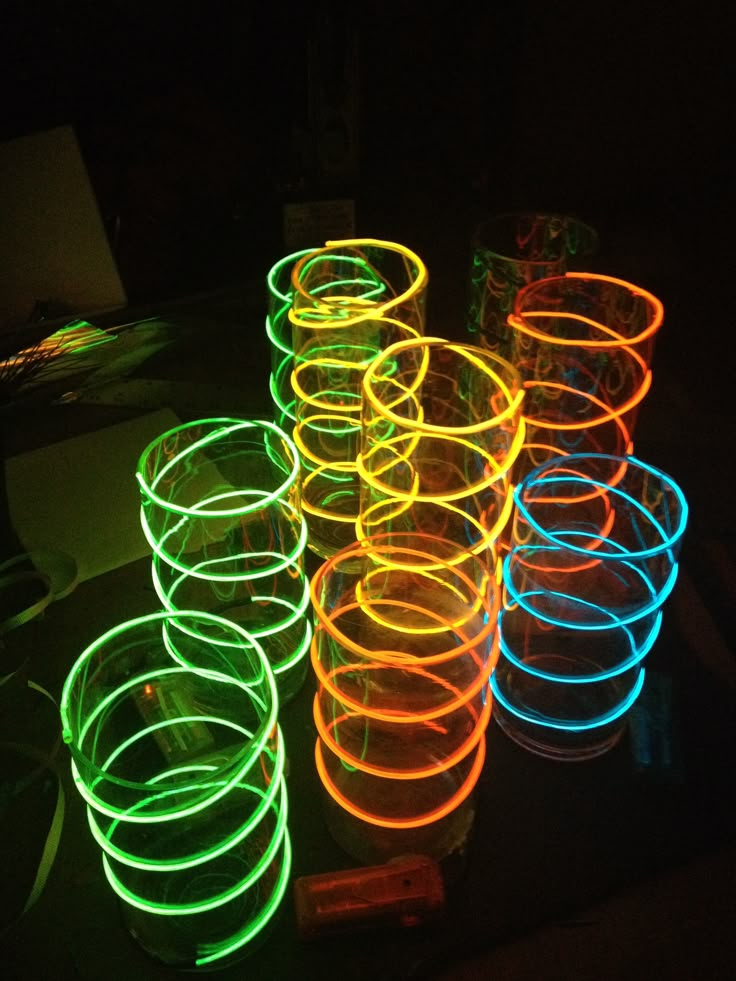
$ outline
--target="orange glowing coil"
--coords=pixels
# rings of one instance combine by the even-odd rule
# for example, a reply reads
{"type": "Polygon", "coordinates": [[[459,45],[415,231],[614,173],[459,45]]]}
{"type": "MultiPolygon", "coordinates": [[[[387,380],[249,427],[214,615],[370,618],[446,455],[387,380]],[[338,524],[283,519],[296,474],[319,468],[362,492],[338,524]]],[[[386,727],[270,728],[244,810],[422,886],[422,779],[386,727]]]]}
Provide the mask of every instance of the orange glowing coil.
{"type": "Polygon", "coordinates": [[[485,559],[467,554],[458,562],[456,543],[414,534],[375,537],[344,549],[323,564],[312,579],[311,592],[317,623],[312,646],[312,662],[319,687],[312,707],[317,728],[316,765],[324,788],[341,809],[360,820],[383,828],[418,828],[440,820],[466,800],[476,782],[485,754],[485,732],[490,715],[489,677],[498,657],[496,627],[499,605],[499,586],[485,559]]]}
{"type": "Polygon", "coordinates": [[[654,341],[663,318],[663,304],[649,292],[615,277],[583,273],[569,273],[532,282],[517,293],[512,314],[508,317],[510,358],[520,373],[526,393],[523,409],[528,438],[513,475],[516,484],[533,468],[554,456],[592,452],[607,453],[622,457],[633,452],[633,436],[639,408],[650,388],[652,379],[650,365],[654,341]]]}
{"type": "Polygon", "coordinates": [[[539,280],[526,286],[517,294],[509,324],[514,328],[546,342],[552,335],[557,344],[576,346],[583,342],[587,347],[612,348],[625,344],[642,348],[645,343],[653,340],[663,321],[664,311],[662,302],[651,293],[624,280],[605,275],[579,272],[569,272],[564,275],[539,280]],[[550,323],[566,319],[567,332],[562,332],[558,323],[554,328],[554,334],[550,335],[550,323]],[[586,325],[576,332],[576,325],[586,325]],[[571,330],[575,336],[566,336],[571,330]]]}
{"type": "Polygon", "coordinates": [[[329,753],[325,754],[322,743],[318,740],[315,747],[315,763],[323,786],[338,805],[359,820],[381,827],[399,829],[417,828],[438,822],[460,806],[473,791],[482,770],[485,759],[486,742],[484,733],[475,748],[474,754],[455,766],[453,774],[455,778],[450,795],[443,800],[439,791],[447,792],[447,782],[444,772],[415,782],[425,787],[414,788],[413,800],[420,796],[433,803],[420,813],[407,815],[401,812],[406,793],[403,781],[389,781],[394,785],[387,794],[386,779],[361,773],[358,783],[360,793],[354,795],[349,784],[356,782],[350,778],[358,771],[348,771],[340,760],[336,769],[330,767],[329,753]],[[376,801],[390,804],[382,814],[376,814],[376,801]]]}
{"type": "Polygon", "coordinates": [[[476,747],[487,727],[491,711],[491,699],[486,697],[479,708],[476,704],[463,706],[461,725],[440,724],[429,720],[418,723],[414,719],[407,723],[413,730],[410,736],[404,735],[405,755],[401,760],[392,759],[386,760],[382,751],[382,735],[388,728],[351,710],[335,716],[334,705],[330,708],[330,716],[326,715],[328,699],[324,692],[315,696],[313,714],[319,737],[333,754],[355,769],[388,779],[411,780],[429,777],[452,768],[476,747]],[[441,755],[436,758],[427,750],[434,743],[438,744],[441,755]],[[454,729],[455,742],[447,739],[454,729]],[[366,752],[377,745],[371,758],[366,752]]]}

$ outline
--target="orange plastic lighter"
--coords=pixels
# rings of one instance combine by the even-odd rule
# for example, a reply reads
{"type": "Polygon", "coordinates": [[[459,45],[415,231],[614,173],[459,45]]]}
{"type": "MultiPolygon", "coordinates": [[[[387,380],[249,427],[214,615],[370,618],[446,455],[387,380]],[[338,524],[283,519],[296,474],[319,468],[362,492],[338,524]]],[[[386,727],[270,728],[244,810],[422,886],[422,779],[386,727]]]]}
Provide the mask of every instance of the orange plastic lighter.
{"type": "Polygon", "coordinates": [[[294,881],[294,895],[297,924],[300,937],[306,940],[362,929],[381,927],[412,927],[419,926],[441,915],[445,907],[444,886],[439,864],[427,856],[411,855],[394,859],[383,865],[301,877],[294,881]]]}

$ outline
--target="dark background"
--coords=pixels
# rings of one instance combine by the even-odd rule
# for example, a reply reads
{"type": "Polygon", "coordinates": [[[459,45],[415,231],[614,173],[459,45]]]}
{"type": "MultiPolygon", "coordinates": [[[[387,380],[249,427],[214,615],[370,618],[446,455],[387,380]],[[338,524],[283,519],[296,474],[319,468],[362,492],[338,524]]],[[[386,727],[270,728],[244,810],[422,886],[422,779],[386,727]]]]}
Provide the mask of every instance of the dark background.
{"type": "MultiPolygon", "coordinates": [[[[541,2],[276,6],[105,0],[101,3],[5,3],[0,8],[0,140],[71,122],[78,137],[132,308],[252,283],[258,288],[271,264],[284,253],[281,210],[285,201],[347,194],[357,201],[357,234],[401,241],[424,257],[430,272],[428,332],[457,337],[462,331],[472,228],[489,212],[538,208],[576,214],[597,228],[602,242],[595,269],[629,279],[661,296],[666,312],[654,362],[655,383],[637,432],[637,451],[681,481],[692,505],[684,566],[714,609],[727,642],[734,628],[732,496],[726,475],[733,431],[733,139],[736,86],[727,3],[541,2]],[[359,166],[353,174],[325,176],[297,151],[309,128],[309,44],[324,39],[327,11],[333,28],[355,35],[360,98],[356,125],[359,166]],[[725,548],[724,574],[711,563],[714,544],[725,548]]],[[[484,798],[491,880],[478,892],[502,920],[489,930],[485,911],[459,897],[450,926],[479,944],[514,934],[513,911],[526,910],[530,924],[567,903],[569,907],[732,840],[733,708],[726,684],[706,671],[709,637],[685,597],[665,615],[673,636],[659,646],[678,668],[687,724],[679,733],[690,751],[688,783],[663,791],[632,784],[626,747],[583,774],[530,761],[492,729],[498,761],[484,798]],[[520,829],[534,838],[524,862],[504,841],[520,829]],[[550,901],[549,882],[556,881],[560,896],[550,901]]],[[[727,951],[726,887],[707,896],[708,878],[682,886],[683,919],[702,909],[722,914],[696,923],[727,951]]],[[[704,941],[680,932],[680,910],[669,906],[673,922],[641,969],[661,977],[697,977],[697,968],[668,974],[661,960],[674,938],[691,945],[696,966],[704,941]]],[[[655,911],[636,900],[620,945],[614,932],[608,952],[652,939],[644,926],[655,911]]],[[[119,928],[102,882],[82,890],[90,909],[101,903],[100,949],[119,928]]],[[[81,593],[55,616],[70,649],[87,616],[81,593]]],[[[67,938],[60,918],[56,949],[92,950],[87,932],[67,938]]],[[[334,950],[286,953],[319,973],[334,950]]],[[[307,830],[297,829],[304,872],[310,869],[307,830]]],[[[88,842],[90,878],[98,883],[97,854],[88,842]]],[[[668,885],[649,902],[665,908],[668,885]]],[[[266,285],[254,324],[261,330],[266,285]]],[[[44,911],[25,921],[30,936],[44,911]]]]}
{"type": "Polygon", "coordinates": [[[695,298],[703,319],[720,306],[712,304],[731,244],[734,82],[728,4],[621,2],[410,3],[276,5],[114,1],[97,2],[11,2],[1,13],[0,139],[64,123],[74,124],[129,296],[133,302],[207,289],[262,274],[281,253],[281,205],[296,185],[304,197],[348,193],[357,198],[358,234],[398,238],[425,257],[437,286],[431,300],[439,318],[460,318],[442,286],[464,272],[472,227],[484,213],[517,208],[558,210],[582,216],[600,231],[605,267],[655,291],[676,282],[678,290],[662,298],[671,313],[695,298]],[[357,39],[359,172],[347,181],[315,182],[298,157],[299,134],[308,128],[308,44],[324,35],[328,22],[337,33],[351,28],[357,39]]]}
{"type": "MultiPolygon", "coordinates": [[[[0,139],[68,123],[74,126],[132,308],[249,283],[265,298],[265,273],[286,250],[281,227],[284,202],[346,196],[356,199],[356,234],[400,241],[420,253],[430,271],[427,333],[453,338],[463,336],[471,236],[481,218],[504,210],[554,210],[578,216],[598,229],[601,246],[590,268],[627,279],[659,295],[666,309],[654,364],[655,388],[666,372],[669,388],[659,399],[688,414],[704,413],[692,430],[721,453],[720,423],[733,418],[734,347],[730,295],[736,252],[733,246],[736,85],[731,43],[736,35],[728,4],[715,2],[546,2],[421,4],[415,2],[285,5],[109,0],[102,3],[9,1],[0,7],[0,139]],[[323,89],[335,95],[354,88],[356,103],[350,139],[356,167],[327,175],[307,152],[316,137],[309,113],[316,63],[323,66],[323,89]],[[342,58],[346,37],[355,43],[354,59],[342,58]],[[313,45],[321,45],[318,59],[308,59],[313,45]]],[[[686,493],[698,494],[702,481],[683,475],[686,493]]],[[[260,306],[253,358],[261,350],[260,306]]]]}

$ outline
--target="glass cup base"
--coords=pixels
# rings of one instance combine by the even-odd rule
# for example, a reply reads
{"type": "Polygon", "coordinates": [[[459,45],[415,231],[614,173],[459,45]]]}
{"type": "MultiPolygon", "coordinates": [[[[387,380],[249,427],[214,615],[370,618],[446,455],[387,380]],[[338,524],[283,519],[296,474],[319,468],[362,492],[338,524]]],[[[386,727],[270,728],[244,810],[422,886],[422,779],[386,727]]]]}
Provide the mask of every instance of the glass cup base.
{"type": "Polygon", "coordinates": [[[441,819],[430,824],[411,828],[383,827],[360,819],[343,809],[328,795],[324,794],[324,809],[325,819],[329,832],[335,841],[345,852],[365,865],[381,864],[406,854],[422,854],[439,861],[462,851],[467,842],[475,820],[475,794],[471,793],[457,808],[441,819]]]}
{"type": "MultiPolygon", "coordinates": [[[[285,881],[290,869],[290,846],[284,841],[262,878],[243,894],[224,904],[204,912],[187,915],[160,915],[138,908],[121,899],[120,904],[123,921],[134,940],[156,962],[184,971],[206,972],[222,968],[238,961],[256,951],[271,934],[281,911],[279,907],[285,881]]],[[[224,881],[221,885],[236,885],[235,878],[230,884],[224,881]]],[[[205,878],[207,885],[211,886],[210,879],[205,878]]],[[[191,879],[196,885],[196,876],[191,879]]]]}
{"type": "Polygon", "coordinates": [[[507,711],[496,701],[494,705],[492,717],[507,736],[513,741],[526,750],[547,759],[564,762],[575,762],[593,759],[606,753],[618,743],[626,727],[626,720],[624,716],[612,722],[596,728],[579,731],[557,729],[547,726],[534,724],[507,711]]]}
{"type": "Polygon", "coordinates": [[[283,910],[277,910],[275,914],[258,935],[247,943],[239,946],[224,956],[204,965],[197,964],[195,960],[184,958],[177,950],[176,930],[184,932],[188,929],[185,917],[179,918],[179,923],[174,925],[170,935],[171,948],[162,945],[158,925],[152,926],[144,922],[147,915],[138,911],[132,912],[123,901],[119,901],[122,920],[132,939],[155,964],[191,975],[215,973],[234,965],[257,953],[273,936],[278,927],[283,910]]]}

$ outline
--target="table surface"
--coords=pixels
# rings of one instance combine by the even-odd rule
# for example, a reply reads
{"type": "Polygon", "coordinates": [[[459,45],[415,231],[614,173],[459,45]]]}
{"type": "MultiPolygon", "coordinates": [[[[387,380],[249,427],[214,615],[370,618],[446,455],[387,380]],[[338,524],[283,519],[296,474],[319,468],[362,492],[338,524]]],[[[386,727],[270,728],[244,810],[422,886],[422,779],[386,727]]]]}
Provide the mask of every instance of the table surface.
{"type": "MultiPolygon", "coordinates": [[[[726,902],[711,901],[712,963],[707,961],[708,938],[690,941],[712,967],[711,978],[736,955],[733,915],[733,807],[735,672],[726,641],[734,620],[733,536],[728,523],[728,500],[718,493],[715,421],[693,413],[693,394],[681,386],[677,359],[665,356],[639,423],[637,454],[680,479],[692,505],[692,516],[676,591],[666,607],[663,630],[650,658],[642,705],[653,704],[658,683],[672,684],[672,715],[662,722],[671,758],[665,766],[641,767],[630,733],[606,756],[578,765],[558,765],[522,751],[491,723],[486,763],[478,785],[474,829],[463,853],[445,869],[448,905],[445,917],[430,928],[376,932],[310,942],[299,941],[290,890],[264,942],[219,976],[285,979],[347,970],[356,979],[477,977],[514,962],[518,977],[554,976],[548,930],[563,923],[570,930],[552,946],[562,961],[586,944],[579,931],[601,919],[619,924],[611,948],[623,947],[642,921],[665,923],[668,897],[683,894],[684,909],[703,908],[703,883],[726,902]],[[625,916],[604,905],[629,896],[625,916]]],[[[249,287],[153,310],[167,343],[124,379],[87,391],[78,379],[76,400],[50,405],[49,392],[26,402],[6,424],[6,451],[10,454],[118,422],[155,407],[170,406],[183,420],[217,412],[256,417],[271,414],[267,380],[269,360],[260,287],[249,287]]],[[[86,823],[82,802],[71,784],[66,747],[58,755],[67,806],[58,853],[40,900],[1,935],[4,978],[162,979],[174,973],[150,960],[127,935],[86,823]]],[[[111,625],[158,608],[145,558],[86,581],[35,620],[6,635],[3,654],[8,670],[26,661],[26,670],[0,690],[0,740],[51,746],[59,724],[54,707],[22,683],[27,676],[58,698],[68,668],[84,647],[111,625]]],[[[288,755],[288,784],[294,877],[350,867],[356,863],[331,840],[324,823],[321,794],[313,762],[312,678],[280,714],[288,755]]],[[[13,920],[30,889],[55,803],[55,781],[36,781],[2,810],[2,922],[13,920]]],[[[684,934],[673,924],[653,935],[675,978],[692,975],[675,973],[684,934]]],[[[576,957],[563,977],[584,977],[584,959],[576,957]]],[[[3,751],[5,773],[20,764],[3,751]]],[[[720,418],[719,440],[734,420],[720,418]]]]}

